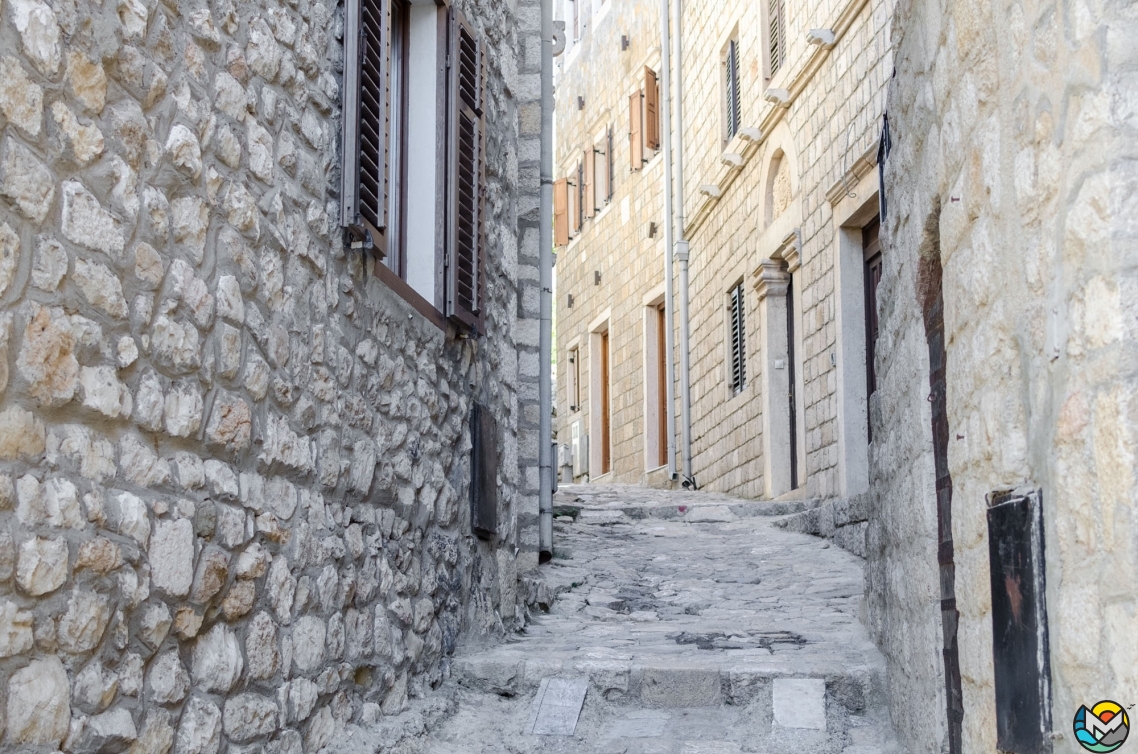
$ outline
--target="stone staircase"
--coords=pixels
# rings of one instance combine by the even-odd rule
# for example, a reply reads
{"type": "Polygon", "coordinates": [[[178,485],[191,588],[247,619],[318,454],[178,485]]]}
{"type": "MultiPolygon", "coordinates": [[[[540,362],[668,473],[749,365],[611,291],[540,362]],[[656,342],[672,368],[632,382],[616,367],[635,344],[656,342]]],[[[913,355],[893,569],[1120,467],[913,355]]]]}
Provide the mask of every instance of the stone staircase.
{"type": "Polygon", "coordinates": [[[525,631],[494,647],[465,647],[452,661],[449,680],[437,697],[421,702],[434,711],[433,722],[405,727],[427,733],[398,738],[386,732],[377,751],[431,754],[521,754],[531,752],[570,754],[772,754],[798,750],[831,754],[902,754],[890,725],[885,700],[885,662],[857,618],[863,586],[862,560],[827,541],[776,526],[789,516],[808,516],[819,507],[816,500],[753,502],[718,495],[627,487],[565,487],[556,500],[555,558],[529,587],[549,611],[533,615],[525,631]],[[583,690],[583,700],[562,695],[550,703],[553,687],[583,690]],[[566,724],[560,735],[539,735],[566,724]],[[555,726],[541,724],[548,714],[555,726]]]}

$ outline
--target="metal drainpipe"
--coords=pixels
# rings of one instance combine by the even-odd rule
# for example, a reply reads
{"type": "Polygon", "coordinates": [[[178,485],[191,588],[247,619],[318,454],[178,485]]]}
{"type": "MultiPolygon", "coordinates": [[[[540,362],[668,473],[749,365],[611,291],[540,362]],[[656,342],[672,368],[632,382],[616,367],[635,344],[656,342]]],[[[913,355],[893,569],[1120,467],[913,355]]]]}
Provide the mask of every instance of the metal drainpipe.
{"type": "Polygon", "coordinates": [[[553,156],[552,151],[553,129],[553,25],[552,0],[541,0],[541,108],[540,221],[539,232],[540,254],[540,293],[539,402],[540,418],[539,441],[539,562],[548,562],[553,557],[553,508],[552,409],[552,340],[553,234],[552,222],[553,210],[553,156]]]}
{"type": "Polygon", "coordinates": [[[668,472],[671,479],[677,479],[677,455],[675,423],[675,364],[674,307],[673,258],[671,252],[674,238],[673,227],[672,137],[670,108],[671,90],[669,18],[670,12],[670,0],[661,0],[662,104],[661,108],[664,170],[664,247],[665,319],[667,326],[665,330],[665,378],[667,414],[666,423],[668,450],[668,472]]]}
{"type": "Polygon", "coordinates": [[[683,0],[674,0],[674,26],[672,37],[675,72],[675,95],[672,103],[675,113],[676,142],[674,146],[675,160],[676,211],[675,216],[676,229],[675,256],[679,264],[681,387],[681,412],[683,455],[683,487],[696,488],[692,467],[690,356],[689,271],[689,244],[685,237],[684,184],[684,148],[682,42],[682,12],[683,0]]]}

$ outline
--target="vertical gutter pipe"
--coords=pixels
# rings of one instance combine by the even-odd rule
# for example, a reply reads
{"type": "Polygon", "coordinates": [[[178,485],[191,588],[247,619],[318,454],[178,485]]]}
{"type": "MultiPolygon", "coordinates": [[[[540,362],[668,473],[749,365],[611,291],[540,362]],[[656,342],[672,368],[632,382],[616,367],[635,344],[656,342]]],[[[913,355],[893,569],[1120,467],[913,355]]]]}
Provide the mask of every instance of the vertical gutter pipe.
{"type": "Polygon", "coordinates": [[[552,0],[541,0],[541,124],[539,262],[540,289],[539,404],[540,416],[539,435],[539,562],[548,562],[553,557],[553,514],[552,391],[553,229],[553,35],[552,0]]]}
{"type": "Polygon", "coordinates": [[[670,102],[671,95],[670,35],[669,30],[670,0],[661,0],[662,105],[661,109],[664,171],[664,236],[665,330],[665,348],[666,425],[668,449],[668,468],[669,478],[675,480],[677,476],[677,457],[675,417],[675,393],[674,276],[672,251],[674,236],[672,165],[673,155],[670,102]]]}
{"type": "Polygon", "coordinates": [[[679,264],[681,388],[681,413],[683,456],[683,487],[696,488],[692,465],[691,395],[690,372],[689,249],[689,245],[685,237],[684,186],[684,150],[682,39],[682,12],[683,0],[674,0],[674,26],[672,37],[675,72],[675,92],[673,102],[676,136],[674,165],[676,193],[675,208],[675,257],[679,264]]]}

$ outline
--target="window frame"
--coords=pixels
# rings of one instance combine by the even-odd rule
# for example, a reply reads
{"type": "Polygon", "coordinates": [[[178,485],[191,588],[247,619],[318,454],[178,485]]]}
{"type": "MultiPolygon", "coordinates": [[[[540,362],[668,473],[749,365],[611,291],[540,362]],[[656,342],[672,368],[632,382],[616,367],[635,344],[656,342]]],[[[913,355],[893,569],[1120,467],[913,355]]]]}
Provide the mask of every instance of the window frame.
{"type": "MultiPolygon", "coordinates": [[[[477,334],[483,327],[487,255],[484,214],[486,181],[484,100],[486,91],[485,40],[455,7],[440,3],[437,16],[437,65],[433,65],[435,110],[441,118],[430,165],[437,177],[432,221],[438,230],[431,253],[434,257],[435,285],[431,294],[422,293],[406,281],[410,267],[407,248],[409,151],[408,142],[412,66],[412,3],[407,0],[378,0],[378,15],[364,17],[364,0],[345,0],[344,73],[341,106],[341,197],[340,220],[346,248],[366,254],[365,267],[417,311],[445,332],[450,324],[477,334]],[[473,272],[476,288],[473,313],[454,306],[455,224],[458,218],[453,197],[457,167],[458,80],[452,47],[461,23],[478,49],[476,190],[478,194],[473,272]],[[369,170],[378,176],[384,197],[377,205],[376,218],[382,212],[382,221],[371,222],[361,214],[361,187],[365,166],[362,144],[366,125],[363,120],[364,57],[368,52],[369,31],[379,36],[380,57],[373,63],[380,71],[383,92],[368,112],[372,131],[368,146],[380,145],[369,170]],[[394,26],[391,15],[401,9],[401,74],[400,101],[393,104],[391,81],[394,26]],[[399,143],[392,146],[389,125],[393,110],[399,110],[396,132],[399,143]],[[387,254],[389,235],[394,236],[397,246],[387,254]],[[388,215],[394,213],[394,233],[388,233],[393,223],[388,215]],[[375,127],[376,122],[383,122],[382,134],[375,127]]],[[[369,75],[375,79],[375,66],[369,75]]]]}

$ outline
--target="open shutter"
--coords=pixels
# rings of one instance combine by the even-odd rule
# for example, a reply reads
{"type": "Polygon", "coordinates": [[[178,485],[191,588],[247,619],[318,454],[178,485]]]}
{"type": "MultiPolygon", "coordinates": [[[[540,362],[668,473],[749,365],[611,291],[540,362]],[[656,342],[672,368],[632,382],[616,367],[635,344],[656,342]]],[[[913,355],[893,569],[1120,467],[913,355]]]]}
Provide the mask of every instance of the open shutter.
{"type": "Polygon", "coordinates": [[[559,246],[567,245],[569,241],[568,192],[568,179],[560,179],[555,182],[553,191],[554,201],[554,228],[555,244],[559,246]]]}
{"type": "Polygon", "coordinates": [[[659,90],[656,73],[646,66],[644,70],[645,78],[644,85],[645,107],[645,122],[644,126],[646,147],[650,150],[656,150],[660,148],[660,113],[659,90]]]}
{"type": "Polygon", "coordinates": [[[729,140],[737,134],[740,126],[741,105],[739,95],[739,55],[737,42],[733,40],[729,44],[726,63],[727,67],[727,139],[729,140]]]}
{"type": "Polygon", "coordinates": [[[607,128],[607,138],[605,168],[607,172],[606,187],[606,193],[604,200],[606,205],[610,203],[614,195],[615,167],[614,140],[612,125],[607,128]]]}
{"type": "Polygon", "coordinates": [[[746,375],[745,332],[745,317],[743,293],[743,287],[740,283],[731,292],[730,308],[731,318],[732,388],[733,395],[742,391],[745,386],[746,375]]]}
{"type": "Polygon", "coordinates": [[[341,225],[349,230],[352,240],[370,248],[374,245],[372,235],[380,232],[386,225],[386,174],[387,88],[388,0],[345,0],[344,67],[342,103],[341,225]]]}
{"type": "Polygon", "coordinates": [[[583,157],[584,167],[584,214],[585,218],[592,218],[596,211],[595,168],[594,149],[590,147],[584,151],[583,157]]]}
{"type": "Polygon", "coordinates": [[[770,73],[772,77],[781,67],[785,59],[786,50],[784,10],[784,0],[769,0],[768,10],[769,22],[769,33],[770,73]]]}
{"type": "Polygon", "coordinates": [[[447,270],[447,315],[472,329],[480,329],[483,292],[483,227],[482,208],[484,185],[483,49],[481,41],[461,14],[452,8],[450,19],[448,65],[450,87],[449,108],[451,137],[448,141],[449,170],[448,197],[449,228],[447,270]]]}
{"type": "Polygon", "coordinates": [[[629,101],[629,112],[630,130],[629,134],[630,146],[630,167],[633,172],[642,169],[644,158],[642,121],[643,91],[639,90],[631,95],[629,101]]]}
{"type": "Polygon", "coordinates": [[[574,237],[579,234],[583,221],[583,198],[584,194],[583,179],[583,168],[581,163],[578,163],[573,179],[569,184],[572,195],[572,206],[569,213],[570,227],[570,235],[574,237]]]}

